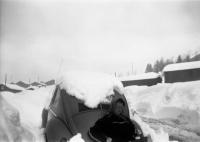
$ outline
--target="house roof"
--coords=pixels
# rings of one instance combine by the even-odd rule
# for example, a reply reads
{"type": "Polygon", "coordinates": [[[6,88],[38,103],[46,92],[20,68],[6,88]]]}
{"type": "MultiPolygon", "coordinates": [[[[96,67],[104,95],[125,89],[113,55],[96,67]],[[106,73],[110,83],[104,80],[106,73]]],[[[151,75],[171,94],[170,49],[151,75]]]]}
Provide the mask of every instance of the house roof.
{"type": "Polygon", "coordinates": [[[156,78],[160,76],[159,74],[154,72],[149,72],[151,73],[146,73],[135,75],[127,76],[118,78],[122,81],[126,81],[137,80],[152,79],[156,78]]]}
{"type": "Polygon", "coordinates": [[[200,68],[200,61],[193,61],[195,62],[190,62],[180,63],[170,64],[164,67],[163,72],[174,71],[180,70],[184,70],[193,69],[200,68]]]}

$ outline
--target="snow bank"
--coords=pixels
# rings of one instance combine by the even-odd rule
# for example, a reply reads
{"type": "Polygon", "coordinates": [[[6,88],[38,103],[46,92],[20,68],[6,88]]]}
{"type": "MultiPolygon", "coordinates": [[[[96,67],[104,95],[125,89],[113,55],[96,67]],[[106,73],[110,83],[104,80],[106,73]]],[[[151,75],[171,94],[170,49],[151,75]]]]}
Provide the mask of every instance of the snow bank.
{"type": "Polygon", "coordinates": [[[0,94],[0,141],[8,142],[13,141],[33,141],[33,136],[29,130],[23,127],[23,126],[20,121],[20,115],[18,110],[10,105],[0,94]]]}
{"type": "Polygon", "coordinates": [[[149,73],[140,74],[136,75],[132,75],[123,77],[119,77],[119,80],[123,81],[134,80],[138,80],[149,79],[158,78],[160,75],[159,74],[154,72],[151,72],[149,73]]]}
{"type": "Polygon", "coordinates": [[[169,140],[169,136],[168,133],[164,132],[162,128],[161,127],[156,131],[151,128],[150,127],[147,123],[143,122],[142,120],[136,113],[134,116],[132,112],[131,115],[132,116],[130,116],[132,120],[135,120],[140,126],[143,132],[144,136],[147,136],[149,140],[150,138],[152,142],[177,142],[179,141],[171,141],[169,140]]]}
{"type": "Polygon", "coordinates": [[[113,76],[106,74],[102,73],[90,72],[80,72],[74,71],[76,72],[67,72],[62,75],[56,82],[56,84],[60,84],[61,88],[64,88],[70,94],[84,101],[87,106],[91,107],[95,107],[101,102],[105,100],[106,96],[108,96],[114,94],[113,90],[115,90],[119,92],[121,94],[123,94],[123,87],[122,83],[113,76]]]}
{"type": "Polygon", "coordinates": [[[200,61],[196,61],[192,62],[180,63],[173,64],[170,64],[164,67],[163,72],[170,71],[180,70],[184,70],[191,69],[200,68],[200,61]]]}
{"type": "MultiPolygon", "coordinates": [[[[170,123],[170,127],[177,127],[179,128],[174,128],[176,135],[180,135],[181,132],[183,136],[189,137],[193,134],[192,138],[200,140],[200,136],[198,136],[200,131],[200,81],[192,81],[194,82],[189,82],[169,84],[157,84],[159,85],[149,87],[145,86],[130,86],[125,88],[125,94],[131,111],[136,110],[137,114],[148,118],[152,118],[156,119],[163,120],[162,122],[168,121],[170,123]]],[[[167,128],[169,133],[174,133],[169,129],[167,128]]],[[[159,128],[164,124],[160,123],[159,128]]],[[[168,127],[167,125],[163,127],[168,127]]]]}
{"type": "Polygon", "coordinates": [[[54,86],[44,88],[40,88],[36,90],[33,91],[25,90],[24,91],[17,94],[6,92],[2,92],[1,94],[6,101],[21,115],[19,115],[20,119],[20,122],[23,127],[24,128],[30,132],[33,136],[34,141],[41,141],[42,137],[40,129],[41,125],[41,120],[42,122],[41,116],[42,110],[44,107],[48,98],[52,95],[52,91],[54,87],[55,88],[54,86]]]}
{"type": "Polygon", "coordinates": [[[159,84],[155,86],[150,87],[142,86],[134,86],[126,87],[125,90],[125,96],[126,96],[128,100],[132,100],[135,103],[131,103],[131,107],[137,110],[144,115],[146,111],[147,112],[155,116],[156,113],[159,113],[160,110],[165,108],[166,106],[169,110],[170,109],[169,113],[172,112],[173,117],[173,113],[171,107],[176,108],[184,109],[184,110],[189,112],[194,111],[198,112],[199,115],[200,113],[200,94],[199,96],[200,88],[200,81],[195,81],[191,82],[180,83],[168,84],[159,84]]]}

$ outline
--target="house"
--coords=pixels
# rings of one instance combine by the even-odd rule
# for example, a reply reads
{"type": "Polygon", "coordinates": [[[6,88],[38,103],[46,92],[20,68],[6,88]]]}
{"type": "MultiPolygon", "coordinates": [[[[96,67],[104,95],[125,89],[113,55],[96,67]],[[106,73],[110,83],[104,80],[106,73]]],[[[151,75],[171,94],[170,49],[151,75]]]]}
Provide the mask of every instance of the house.
{"type": "Polygon", "coordinates": [[[15,89],[14,87],[14,89],[7,86],[3,84],[0,84],[0,92],[7,92],[18,93],[22,91],[23,90],[15,89]]]}
{"type": "Polygon", "coordinates": [[[51,79],[53,80],[50,80],[45,83],[47,86],[54,85],[55,84],[55,80],[51,79]]]}
{"type": "Polygon", "coordinates": [[[168,65],[164,67],[163,72],[164,78],[164,82],[167,83],[182,82],[191,81],[200,80],[200,61],[196,61],[192,62],[178,63],[168,65]]]}
{"type": "Polygon", "coordinates": [[[160,83],[162,82],[162,78],[161,77],[158,73],[150,72],[151,73],[146,73],[137,75],[133,75],[119,78],[122,83],[124,87],[129,86],[135,85],[140,86],[150,86],[158,84],[156,83],[160,83]]]}
{"type": "Polygon", "coordinates": [[[30,86],[29,84],[22,81],[19,81],[16,83],[15,84],[21,87],[26,88],[30,86]]]}

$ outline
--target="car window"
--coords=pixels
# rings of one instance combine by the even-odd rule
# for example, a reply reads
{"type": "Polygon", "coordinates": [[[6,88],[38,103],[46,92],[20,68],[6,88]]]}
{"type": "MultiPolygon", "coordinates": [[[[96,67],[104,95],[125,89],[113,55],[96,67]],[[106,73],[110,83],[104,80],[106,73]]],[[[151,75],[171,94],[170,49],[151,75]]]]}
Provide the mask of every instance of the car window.
{"type": "Polygon", "coordinates": [[[106,111],[110,110],[111,106],[111,104],[101,104],[101,106],[103,110],[108,110],[106,111]]]}

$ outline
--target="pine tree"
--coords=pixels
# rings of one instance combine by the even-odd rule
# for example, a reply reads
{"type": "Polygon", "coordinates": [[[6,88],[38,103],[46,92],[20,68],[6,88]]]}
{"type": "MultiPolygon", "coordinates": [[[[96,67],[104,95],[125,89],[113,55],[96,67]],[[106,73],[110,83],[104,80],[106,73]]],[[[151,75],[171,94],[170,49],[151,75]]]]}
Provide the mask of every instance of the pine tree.
{"type": "Polygon", "coordinates": [[[190,62],[190,56],[188,54],[184,60],[184,62],[190,62]]]}
{"type": "Polygon", "coordinates": [[[177,59],[176,63],[180,63],[183,62],[181,56],[179,55],[177,59]]]}
{"type": "Polygon", "coordinates": [[[153,71],[158,73],[159,71],[159,61],[158,59],[154,65],[153,70],[153,71]]]}
{"type": "Polygon", "coordinates": [[[151,64],[147,64],[145,71],[145,73],[152,72],[153,70],[152,65],[151,64]]]}

